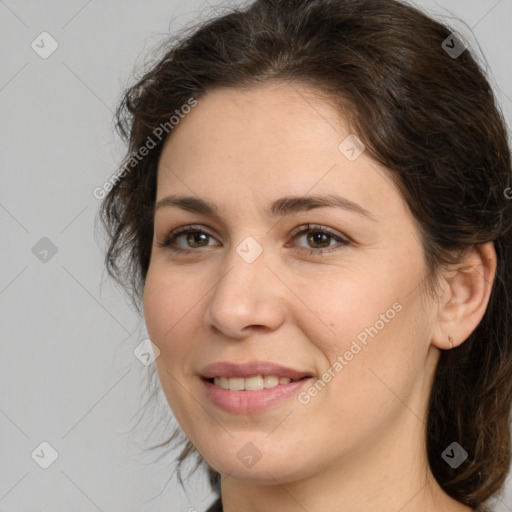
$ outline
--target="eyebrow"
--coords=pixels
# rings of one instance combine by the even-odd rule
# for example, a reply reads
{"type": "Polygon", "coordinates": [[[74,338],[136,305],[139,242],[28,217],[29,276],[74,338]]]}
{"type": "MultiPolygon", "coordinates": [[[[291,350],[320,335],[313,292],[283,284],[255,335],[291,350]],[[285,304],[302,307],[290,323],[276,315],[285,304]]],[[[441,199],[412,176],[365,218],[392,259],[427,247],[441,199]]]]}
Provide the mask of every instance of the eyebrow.
{"type": "MultiPolygon", "coordinates": [[[[358,214],[375,222],[375,217],[367,210],[360,205],[346,198],[337,195],[329,194],[324,195],[296,196],[288,196],[280,198],[271,204],[268,210],[269,215],[273,217],[284,216],[299,212],[313,210],[311,209],[329,207],[338,208],[358,214]]],[[[176,207],[190,212],[213,216],[218,216],[218,209],[216,205],[210,202],[197,197],[191,196],[170,195],[157,202],[155,206],[155,212],[160,209],[166,207],[176,207]]]]}

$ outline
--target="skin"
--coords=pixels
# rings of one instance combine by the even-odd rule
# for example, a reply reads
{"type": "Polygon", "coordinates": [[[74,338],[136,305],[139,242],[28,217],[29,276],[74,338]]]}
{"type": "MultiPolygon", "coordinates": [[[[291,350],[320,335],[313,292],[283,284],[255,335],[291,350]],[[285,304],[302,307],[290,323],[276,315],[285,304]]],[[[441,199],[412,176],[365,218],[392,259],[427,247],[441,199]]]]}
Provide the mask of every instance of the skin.
{"type": "Polygon", "coordinates": [[[220,89],[207,93],[168,138],[159,162],[157,203],[170,194],[192,195],[212,202],[219,208],[218,218],[169,206],[156,209],[154,243],[145,287],[144,306],[148,334],[160,351],[156,364],[163,390],[177,421],[204,459],[222,475],[222,496],[225,512],[302,511],[430,512],[471,510],[443,492],[433,477],[426,458],[425,426],[428,397],[440,351],[449,348],[448,336],[452,336],[455,346],[466,340],[484,315],[495,273],[496,257],[492,243],[473,248],[466,256],[464,272],[453,266],[442,275],[439,297],[435,300],[426,287],[426,270],[417,224],[386,170],[365,152],[352,162],[337,147],[352,132],[337,110],[308,88],[276,83],[245,90],[220,89]],[[397,302],[403,307],[308,404],[300,404],[296,395],[261,413],[242,415],[222,411],[209,401],[198,373],[208,364],[221,361],[267,360],[306,371],[319,379],[365,328],[371,326],[397,302]],[[331,207],[299,212],[273,219],[266,214],[267,205],[285,195],[323,194],[335,192],[369,210],[374,220],[350,211],[331,207]],[[198,225],[212,236],[188,241],[185,233],[174,244],[189,252],[175,253],[160,245],[172,230],[190,224],[198,225]],[[342,245],[332,238],[313,238],[307,233],[293,237],[293,230],[309,222],[331,230],[351,243],[342,245]],[[248,235],[257,240],[263,251],[253,263],[247,263],[235,250],[248,235]],[[253,467],[246,467],[236,455],[250,441],[262,455],[253,467]],[[323,255],[307,253],[329,247],[323,255]]]}

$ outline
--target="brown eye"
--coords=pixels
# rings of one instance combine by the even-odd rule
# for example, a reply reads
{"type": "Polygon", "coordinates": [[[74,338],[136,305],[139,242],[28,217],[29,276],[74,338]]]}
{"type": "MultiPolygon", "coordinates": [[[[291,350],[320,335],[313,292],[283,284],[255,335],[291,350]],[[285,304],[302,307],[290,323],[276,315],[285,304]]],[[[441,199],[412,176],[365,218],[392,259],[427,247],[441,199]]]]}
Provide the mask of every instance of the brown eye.
{"type": "Polygon", "coordinates": [[[350,244],[349,240],[346,239],[328,229],[321,226],[312,226],[308,224],[300,231],[294,235],[294,239],[298,239],[306,235],[306,242],[307,246],[301,245],[296,246],[301,250],[306,251],[311,255],[318,255],[350,244]],[[333,241],[337,243],[334,244],[330,243],[333,241]]]}
{"type": "Polygon", "coordinates": [[[205,231],[195,226],[184,226],[173,231],[161,242],[156,244],[158,246],[167,248],[172,251],[177,252],[184,252],[209,246],[208,241],[214,237],[205,231]],[[184,239],[184,242],[181,246],[175,243],[184,239]]]}
{"type": "Polygon", "coordinates": [[[195,231],[197,232],[191,232],[186,234],[186,243],[191,247],[202,247],[206,245],[208,245],[208,237],[210,236],[203,232],[195,231]],[[206,241],[206,244],[203,243],[206,241]]]}
{"type": "Polygon", "coordinates": [[[329,246],[328,242],[332,238],[331,235],[325,233],[320,231],[311,231],[307,237],[308,243],[312,244],[314,248],[324,248],[329,246]],[[325,244],[327,240],[327,246],[325,244]]]}

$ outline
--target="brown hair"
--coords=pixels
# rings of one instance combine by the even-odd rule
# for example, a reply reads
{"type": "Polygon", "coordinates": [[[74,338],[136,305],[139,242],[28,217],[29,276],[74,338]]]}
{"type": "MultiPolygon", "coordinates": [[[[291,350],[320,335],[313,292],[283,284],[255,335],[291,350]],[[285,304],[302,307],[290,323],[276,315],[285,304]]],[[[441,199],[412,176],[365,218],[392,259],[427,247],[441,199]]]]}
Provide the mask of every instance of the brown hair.
{"type": "MultiPolygon", "coordinates": [[[[448,495],[471,507],[481,507],[502,489],[511,461],[510,424],[512,387],[511,278],[512,214],[506,191],[511,185],[511,160],[504,120],[482,69],[468,49],[455,58],[441,45],[453,31],[414,8],[396,0],[258,0],[244,9],[235,7],[200,24],[187,36],[166,39],[162,54],[135,84],[126,90],[116,113],[117,128],[129,147],[121,168],[124,172],[103,201],[100,214],[110,241],[105,261],[110,275],[126,286],[139,309],[151,252],[157,167],[165,136],[143,158],[133,161],[133,156],[155,133],[155,129],[189,101],[220,87],[254,87],[272,80],[308,86],[331,99],[350,120],[353,129],[374,159],[386,166],[419,224],[432,292],[440,269],[456,261],[462,250],[493,240],[499,264],[486,314],[469,338],[452,351],[442,351],[430,397],[427,428],[427,448],[431,472],[448,495]],[[442,459],[442,452],[455,440],[470,454],[467,460],[455,470],[442,459]]],[[[179,459],[178,469],[188,455],[197,452],[188,440],[179,459]]],[[[208,466],[211,482],[218,485],[219,475],[208,466]]],[[[177,432],[156,447],[167,445],[178,436],[177,432]]]]}

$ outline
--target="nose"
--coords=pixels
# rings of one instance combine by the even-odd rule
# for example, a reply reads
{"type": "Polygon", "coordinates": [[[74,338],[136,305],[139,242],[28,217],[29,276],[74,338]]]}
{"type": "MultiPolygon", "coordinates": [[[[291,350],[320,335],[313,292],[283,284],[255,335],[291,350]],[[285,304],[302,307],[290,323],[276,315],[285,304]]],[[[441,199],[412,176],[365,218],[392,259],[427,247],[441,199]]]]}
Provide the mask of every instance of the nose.
{"type": "Polygon", "coordinates": [[[205,321],[209,329],[213,329],[226,338],[241,340],[250,335],[256,330],[271,331],[278,329],[284,320],[285,288],[272,270],[267,266],[269,262],[265,250],[253,261],[244,257],[242,252],[238,253],[235,247],[225,260],[216,285],[209,296],[209,302],[205,312],[205,321]]]}

